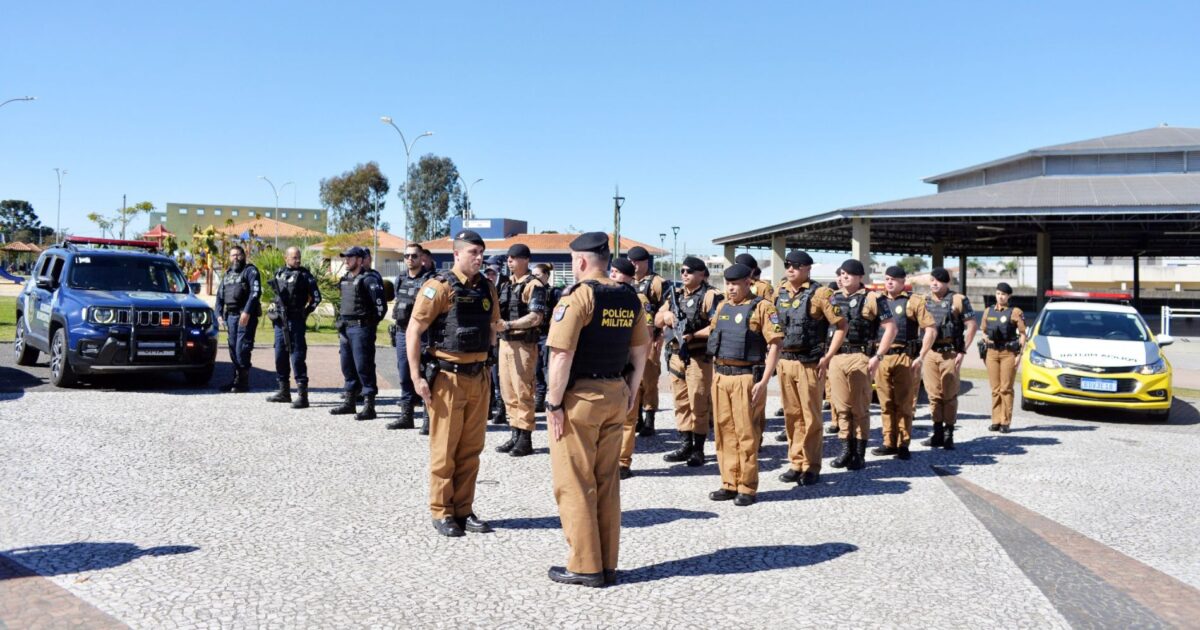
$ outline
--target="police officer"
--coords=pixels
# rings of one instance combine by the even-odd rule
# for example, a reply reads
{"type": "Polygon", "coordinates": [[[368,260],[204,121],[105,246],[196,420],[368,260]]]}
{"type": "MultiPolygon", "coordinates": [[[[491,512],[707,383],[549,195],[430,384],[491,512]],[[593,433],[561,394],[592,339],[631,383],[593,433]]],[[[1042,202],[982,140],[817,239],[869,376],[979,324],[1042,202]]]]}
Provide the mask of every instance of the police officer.
{"type": "MultiPolygon", "coordinates": [[[[842,268],[835,269],[834,280],[828,283],[828,288],[836,294],[841,290],[842,272],[842,268]]],[[[824,395],[823,408],[828,408],[832,409],[831,404],[832,398],[831,379],[826,378],[824,395]]],[[[830,422],[825,432],[829,435],[837,435],[839,431],[836,414],[831,414],[830,422]]],[[[831,336],[833,331],[830,331],[831,336]]]]}
{"type": "MultiPolygon", "coordinates": [[[[405,332],[421,287],[434,274],[425,265],[423,249],[419,244],[411,243],[405,248],[404,261],[407,269],[398,275],[395,283],[396,289],[396,300],[392,313],[395,324],[393,343],[395,349],[400,391],[400,415],[387,425],[386,429],[414,429],[414,410],[417,399],[413,386],[413,380],[408,368],[405,332]]],[[[428,435],[428,413],[426,413],[422,423],[420,434],[428,435]]]]}
{"type": "MultiPolygon", "coordinates": [[[[545,345],[549,330],[550,320],[548,316],[544,316],[539,326],[538,351],[535,392],[535,412],[540,413],[545,411],[544,405],[547,387],[546,368],[548,361],[548,355],[545,345]]],[[[546,286],[546,314],[552,312],[561,296],[562,289],[553,285],[553,267],[547,263],[539,263],[533,266],[531,273],[546,286]]]]}
{"type": "Polygon", "coordinates": [[[906,272],[901,266],[890,266],[885,273],[885,308],[892,313],[897,332],[889,347],[884,346],[881,338],[878,353],[883,355],[874,379],[881,409],[882,444],[871,451],[876,456],[892,455],[901,460],[909,459],[912,422],[915,410],[916,392],[921,367],[933,344],[937,333],[932,328],[933,320],[926,310],[924,298],[910,294],[905,288],[906,272]]]}
{"type": "MultiPolygon", "coordinates": [[[[645,391],[645,375],[642,380],[635,389],[635,405],[627,414],[623,428],[619,461],[619,477],[623,480],[632,477],[632,458],[636,444],[636,438],[639,434],[639,424],[645,391]]],[[[619,283],[636,287],[635,278],[636,266],[629,258],[621,257],[613,260],[609,278],[619,283]]],[[[652,341],[654,332],[658,330],[653,324],[648,298],[639,290],[637,296],[642,308],[639,312],[642,324],[646,326],[648,336],[652,341]]],[[[650,365],[649,356],[645,364],[650,365]]],[[[648,347],[653,348],[653,340],[648,347]]]]}
{"type": "Polygon", "coordinates": [[[985,360],[991,390],[992,412],[992,423],[989,427],[989,431],[1009,432],[1012,418],[1014,390],[1013,385],[1017,367],[1017,359],[1025,342],[1026,328],[1022,310],[1008,305],[1013,291],[1009,283],[999,282],[995,291],[996,305],[986,308],[982,320],[982,332],[987,348],[985,360]]]}
{"type": "Polygon", "coordinates": [[[837,355],[831,359],[830,372],[832,400],[832,414],[838,418],[839,436],[843,445],[843,452],[830,465],[836,468],[862,469],[869,434],[870,406],[872,392],[871,379],[883,357],[879,352],[872,354],[877,337],[881,348],[890,348],[896,333],[895,321],[879,293],[867,290],[862,281],[866,272],[860,260],[848,259],[842,265],[841,290],[835,293],[832,301],[836,312],[847,319],[847,335],[837,355]]]}
{"type": "MultiPolygon", "coordinates": [[[[652,327],[653,334],[640,391],[641,399],[638,426],[638,435],[642,437],[652,437],[655,432],[655,417],[659,402],[659,389],[658,385],[661,373],[663,337],[661,328],[652,327]]],[[[653,261],[648,251],[640,246],[634,246],[628,250],[628,259],[635,267],[634,281],[635,287],[645,299],[652,317],[663,305],[666,295],[665,290],[670,284],[653,270],[653,261]]]]}
{"type": "Polygon", "coordinates": [[[746,265],[734,263],[724,271],[727,298],[717,306],[710,326],[696,335],[707,339],[707,348],[715,363],[712,392],[717,455],[721,478],[721,488],[708,494],[712,501],[733,500],[735,506],[747,506],[755,503],[758,484],[758,452],[761,445],[762,430],[757,413],[779,358],[779,346],[783,336],[775,306],[771,301],[751,293],[751,269],[746,265]]]}
{"type": "Polygon", "coordinates": [[[491,377],[487,365],[489,351],[502,327],[497,292],[493,284],[480,274],[485,243],[478,233],[465,229],[453,238],[454,266],[426,281],[420,293],[406,332],[408,362],[416,393],[424,400],[430,419],[430,508],[435,530],[446,537],[462,537],[465,531],[484,534],[493,530],[474,514],[473,504],[481,451],[484,445],[491,384],[491,377]],[[429,340],[423,373],[421,335],[429,330],[429,340]]]}
{"type": "MultiPolygon", "coordinates": [[[[763,298],[769,302],[774,303],[774,290],[770,283],[761,279],[761,270],[755,257],[748,253],[742,253],[735,258],[735,263],[743,264],[751,269],[751,280],[750,289],[751,295],[763,298]]],[[[765,409],[766,399],[764,396],[761,408],[755,407],[755,416],[760,433],[765,430],[766,420],[765,409]]],[[[756,381],[762,378],[762,374],[754,373],[756,381]]]]}
{"type": "Polygon", "coordinates": [[[708,327],[713,310],[722,299],[721,294],[707,282],[709,272],[704,262],[698,258],[689,256],[683,260],[680,269],[682,283],[670,289],[668,295],[655,317],[655,325],[665,330],[665,341],[669,357],[668,366],[674,394],[676,423],[681,439],[680,448],[664,456],[664,462],[686,462],[688,466],[702,466],[704,462],[704,444],[711,420],[712,361],[707,354],[706,339],[695,337],[695,333],[708,327]]]}
{"type": "Polygon", "coordinates": [[[776,291],[776,305],[783,336],[778,370],[785,422],[784,438],[788,443],[789,469],[778,478],[783,482],[814,486],[818,481],[821,468],[823,415],[821,403],[828,366],[842,345],[847,329],[845,318],[836,312],[831,302],[834,291],[812,280],[810,276],[813,259],[804,251],[791,251],[785,259],[786,277],[776,291]]]}
{"type": "Polygon", "coordinates": [[[581,235],[571,243],[573,271],[579,282],[566,291],[554,311],[547,345],[551,352],[548,394],[546,403],[554,493],[569,551],[566,567],[551,567],[547,575],[555,582],[595,587],[615,583],[619,549],[621,514],[618,463],[624,420],[636,406],[635,394],[641,379],[649,340],[636,290],[604,277],[609,257],[609,237],[600,231],[581,235]]]}
{"type": "Polygon", "coordinates": [[[317,307],[322,300],[317,280],[309,270],[301,265],[301,253],[298,247],[292,246],[285,251],[285,265],[277,271],[272,281],[276,298],[269,315],[274,325],[275,365],[280,391],[267,398],[267,402],[292,402],[289,384],[290,372],[294,371],[298,392],[297,400],[290,406],[299,409],[308,407],[308,381],[306,361],[306,319],[317,307]]]}
{"type": "Polygon", "coordinates": [[[927,301],[926,307],[933,319],[936,332],[936,339],[923,367],[923,382],[929,398],[933,427],[933,435],[921,443],[926,446],[939,447],[949,450],[954,448],[953,436],[957,413],[957,398],[959,390],[959,373],[966,349],[973,340],[977,326],[972,308],[966,296],[949,290],[950,276],[947,270],[939,267],[932,270],[930,283],[932,292],[927,301]]]}
{"type": "Polygon", "coordinates": [[[518,457],[530,455],[533,451],[531,436],[535,426],[534,382],[536,375],[538,328],[545,316],[545,285],[528,271],[531,253],[526,245],[517,242],[508,249],[509,281],[499,293],[502,324],[500,336],[498,368],[501,392],[511,430],[510,440],[496,447],[496,451],[518,457]]]}
{"type": "Polygon", "coordinates": [[[341,369],[345,382],[344,389],[345,397],[342,404],[330,410],[333,415],[354,414],[357,420],[375,419],[375,398],[378,391],[376,382],[375,357],[376,327],[386,313],[384,290],[377,272],[364,267],[370,253],[361,246],[353,246],[341,253],[346,271],[339,283],[340,305],[337,323],[341,369]],[[357,395],[361,393],[364,398],[364,407],[360,412],[356,408],[357,395]]]}
{"type": "Polygon", "coordinates": [[[251,366],[251,358],[258,318],[261,314],[261,282],[259,270],[252,264],[247,263],[244,248],[236,245],[229,249],[229,266],[222,278],[221,286],[215,301],[215,311],[221,316],[226,328],[230,358],[233,368],[233,378],[231,382],[221,387],[220,391],[249,392],[249,378],[251,366]]]}
{"type": "MultiPolygon", "coordinates": [[[[489,411],[489,415],[494,425],[508,425],[507,412],[500,385],[498,350],[499,335],[490,350],[488,359],[492,386],[489,411]]],[[[485,276],[491,281],[496,288],[499,296],[505,291],[509,278],[502,270],[505,265],[505,256],[495,255],[486,260],[485,276]]],[[[500,314],[503,318],[503,307],[500,314]]]]}

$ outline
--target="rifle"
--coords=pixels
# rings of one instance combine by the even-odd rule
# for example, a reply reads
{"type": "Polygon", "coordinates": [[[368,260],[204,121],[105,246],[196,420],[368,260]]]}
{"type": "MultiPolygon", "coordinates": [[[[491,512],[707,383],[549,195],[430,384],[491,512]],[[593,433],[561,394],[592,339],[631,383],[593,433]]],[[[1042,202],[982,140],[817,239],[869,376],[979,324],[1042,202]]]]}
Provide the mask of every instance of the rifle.
{"type": "Polygon", "coordinates": [[[291,325],[286,306],[283,299],[277,277],[273,277],[266,283],[273,289],[274,293],[275,318],[271,318],[273,322],[281,326],[283,330],[284,346],[288,354],[293,353],[293,343],[291,325]]]}
{"type": "Polygon", "coordinates": [[[673,332],[673,336],[676,343],[676,352],[686,368],[691,360],[690,353],[683,338],[687,328],[688,320],[686,315],[679,306],[677,292],[673,285],[670,291],[672,313],[676,322],[672,328],[673,332]]]}

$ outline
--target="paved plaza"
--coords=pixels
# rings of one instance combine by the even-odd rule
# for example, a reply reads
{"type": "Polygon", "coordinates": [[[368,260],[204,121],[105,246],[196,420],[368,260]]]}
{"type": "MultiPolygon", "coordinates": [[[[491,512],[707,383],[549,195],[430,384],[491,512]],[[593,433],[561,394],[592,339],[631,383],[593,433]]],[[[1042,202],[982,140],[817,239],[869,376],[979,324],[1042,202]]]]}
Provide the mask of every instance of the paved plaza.
{"type": "MultiPolygon", "coordinates": [[[[846,473],[827,466],[835,442],[828,438],[821,485],[804,489],[775,479],[786,467],[784,445],[773,440],[782,420],[772,417],[763,451],[759,504],[743,508],[706,499],[719,485],[711,441],[708,464],[696,470],[664,463],[660,455],[676,445],[670,411],[660,412],[658,436],[638,443],[633,478],[622,483],[623,526],[619,585],[597,590],[553,584],[545,571],[567,557],[552,494],[544,425],[539,422],[533,457],[513,458],[492,451],[508,434],[490,426],[475,510],[498,531],[452,540],[435,535],[427,506],[427,442],[414,431],[384,431],[395,412],[395,389],[385,389],[382,418],[364,423],[327,414],[336,396],[336,348],[313,348],[315,407],[301,412],[265,402],[271,375],[256,371],[254,394],[225,394],[184,388],[171,379],[103,383],[83,390],[54,390],[44,385],[45,368],[17,369],[3,344],[0,382],[0,627],[376,627],[647,628],[687,626],[742,628],[774,627],[925,628],[1183,627],[1200,625],[1200,469],[1191,458],[1200,450],[1200,401],[1178,399],[1169,424],[1110,414],[1037,415],[1017,410],[1012,434],[989,433],[987,382],[973,382],[962,396],[957,451],[916,449],[910,462],[870,456],[863,471],[846,473]]],[[[388,349],[379,353],[384,387],[395,387],[388,349]]],[[[918,438],[929,431],[928,407],[918,407],[918,438]]],[[[255,363],[266,366],[269,353],[260,348],[255,363]]],[[[774,387],[767,411],[780,406],[774,387]]],[[[878,408],[871,421],[878,444],[878,408]]],[[[213,384],[228,377],[223,363],[213,384]]]]}

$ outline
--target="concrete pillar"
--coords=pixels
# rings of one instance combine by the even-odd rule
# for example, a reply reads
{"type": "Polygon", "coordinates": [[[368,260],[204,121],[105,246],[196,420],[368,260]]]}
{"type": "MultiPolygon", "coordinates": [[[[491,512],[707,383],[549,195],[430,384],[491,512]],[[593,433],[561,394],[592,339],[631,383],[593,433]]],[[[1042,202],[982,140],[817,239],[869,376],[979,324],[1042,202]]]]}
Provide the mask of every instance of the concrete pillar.
{"type": "Polygon", "coordinates": [[[940,243],[934,243],[932,247],[931,258],[931,269],[933,268],[944,267],[944,244],[940,243]]]}
{"type": "Polygon", "coordinates": [[[1136,310],[1140,310],[1141,305],[1140,300],[1140,255],[1134,254],[1132,268],[1133,276],[1133,306],[1136,310]]]}
{"type": "Polygon", "coordinates": [[[852,257],[862,263],[867,270],[869,276],[871,263],[870,256],[871,241],[870,238],[870,219],[866,218],[852,218],[852,257]]]}
{"type": "Polygon", "coordinates": [[[771,276],[768,280],[773,287],[778,286],[784,277],[784,265],[786,253],[786,237],[779,235],[773,235],[771,239],[771,249],[770,256],[771,276]]]}
{"type": "Polygon", "coordinates": [[[1053,288],[1053,261],[1050,235],[1046,232],[1038,232],[1036,243],[1037,265],[1036,278],[1036,290],[1037,306],[1039,310],[1046,304],[1045,292],[1053,288]]]}
{"type": "Polygon", "coordinates": [[[736,254],[736,247],[732,245],[725,245],[723,248],[723,256],[725,260],[725,267],[727,268],[733,265],[736,254]]]}
{"type": "Polygon", "coordinates": [[[968,272],[967,263],[967,256],[964,254],[960,254],[959,259],[959,292],[965,296],[967,292],[967,277],[968,272]]]}

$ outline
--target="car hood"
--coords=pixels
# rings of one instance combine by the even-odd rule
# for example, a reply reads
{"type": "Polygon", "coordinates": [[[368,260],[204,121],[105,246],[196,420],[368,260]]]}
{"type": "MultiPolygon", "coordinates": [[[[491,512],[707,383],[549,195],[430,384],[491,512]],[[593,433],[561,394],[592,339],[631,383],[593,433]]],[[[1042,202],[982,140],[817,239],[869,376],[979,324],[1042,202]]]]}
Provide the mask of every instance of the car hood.
{"type": "Polygon", "coordinates": [[[1037,336],[1034,339],[1034,349],[1040,354],[1063,362],[1086,366],[1105,367],[1128,367],[1144,365],[1158,360],[1159,354],[1156,344],[1149,342],[1127,341],[1116,341],[1076,338],[1037,336]]]}
{"type": "Polygon", "coordinates": [[[125,307],[132,306],[141,308],[146,307],[208,307],[205,303],[197,297],[191,294],[181,293],[167,293],[143,291],[112,291],[90,290],[85,292],[89,297],[88,302],[94,305],[101,306],[125,307]]]}

